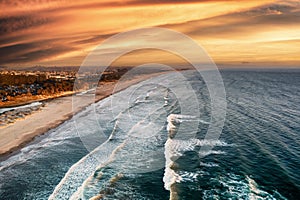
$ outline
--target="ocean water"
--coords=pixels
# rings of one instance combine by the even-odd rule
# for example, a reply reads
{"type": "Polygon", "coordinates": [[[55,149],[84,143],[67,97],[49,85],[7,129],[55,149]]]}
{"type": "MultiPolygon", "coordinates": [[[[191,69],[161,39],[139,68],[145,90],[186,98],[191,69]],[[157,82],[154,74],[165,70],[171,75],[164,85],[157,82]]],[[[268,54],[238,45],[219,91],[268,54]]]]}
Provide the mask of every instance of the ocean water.
{"type": "Polygon", "coordinates": [[[145,199],[295,199],[299,199],[300,195],[300,89],[300,71],[253,71],[223,70],[221,74],[225,84],[227,108],[224,128],[219,138],[209,139],[204,138],[212,119],[210,94],[201,76],[194,71],[165,74],[133,86],[99,102],[92,105],[58,127],[39,137],[34,141],[11,156],[0,161],[0,200],[29,199],[145,199]],[[202,147],[214,147],[207,150],[202,147]]]}

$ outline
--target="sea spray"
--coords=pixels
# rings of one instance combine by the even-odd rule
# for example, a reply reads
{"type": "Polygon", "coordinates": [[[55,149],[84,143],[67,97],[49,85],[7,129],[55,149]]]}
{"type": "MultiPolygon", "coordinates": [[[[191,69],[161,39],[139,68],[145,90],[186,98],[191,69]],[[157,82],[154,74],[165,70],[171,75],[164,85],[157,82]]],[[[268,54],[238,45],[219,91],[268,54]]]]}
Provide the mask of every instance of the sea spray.
{"type": "MultiPolygon", "coordinates": [[[[226,154],[222,151],[210,150],[206,152],[199,151],[196,147],[209,146],[230,146],[227,143],[219,140],[201,140],[191,136],[190,132],[180,131],[179,133],[179,127],[183,125],[189,126],[189,123],[193,123],[195,122],[205,124],[209,124],[209,123],[196,118],[195,116],[175,114],[170,114],[167,118],[167,128],[168,138],[165,144],[165,152],[164,150],[165,158],[165,171],[163,179],[165,189],[170,191],[170,200],[175,200],[179,199],[179,194],[180,192],[179,187],[176,187],[176,184],[186,181],[192,181],[198,178],[198,173],[184,172],[178,173],[178,168],[180,167],[176,160],[183,156],[185,152],[193,151],[198,152],[199,158],[205,156],[213,154],[226,154]]],[[[199,161],[199,166],[201,164],[199,161]]]]}
{"type": "Polygon", "coordinates": [[[80,161],[73,165],[65,175],[65,176],[55,188],[52,194],[50,195],[49,200],[65,199],[69,199],[72,194],[80,191],[82,184],[96,169],[99,164],[106,162],[111,155],[111,154],[118,146],[118,144],[113,142],[107,141],[97,148],[92,152],[86,156],[81,159],[80,161]]]}

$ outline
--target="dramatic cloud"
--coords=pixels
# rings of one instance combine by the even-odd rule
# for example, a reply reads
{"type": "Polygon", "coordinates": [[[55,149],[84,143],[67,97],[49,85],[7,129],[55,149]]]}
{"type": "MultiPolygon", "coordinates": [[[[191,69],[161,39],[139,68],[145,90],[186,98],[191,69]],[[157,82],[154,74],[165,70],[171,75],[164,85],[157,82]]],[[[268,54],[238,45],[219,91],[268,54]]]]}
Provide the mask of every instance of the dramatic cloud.
{"type": "MultiPolygon", "coordinates": [[[[140,0],[103,0],[99,1],[93,0],[66,1],[62,0],[16,0],[10,1],[0,0],[0,5],[3,10],[0,14],[0,65],[9,65],[28,66],[40,64],[45,65],[80,65],[85,56],[96,46],[109,37],[120,32],[138,28],[157,26],[169,28],[186,34],[203,46],[217,63],[228,64],[255,63],[253,64],[300,65],[300,47],[299,43],[300,37],[300,3],[296,1],[233,1],[211,0],[195,1],[197,0],[179,1],[164,0],[160,1],[140,0]]],[[[158,59],[159,51],[146,51],[140,58],[148,62],[150,58],[158,59]]],[[[155,42],[174,43],[173,39],[160,35],[155,42]]],[[[134,56],[127,56],[129,60],[123,59],[120,64],[129,64],[136,60],[134,56]]],[[[114,48],[119,48],[123,44],[117,44],[104,53],[114,53],[114,48]]]]}
{"type": "Polygon", "coordinates": [[[291,4],[288,5],[284,4],[271,4],[264,6],[241,12],[232,13],[208,19],[193,21],[175,25],[167,26],[184,32],[202,43],[215,60],[222,62],[249,63],[249,62],[260,63],[268,63],[278,65],[286,64],[295,65],[299,65],[300,57],[299,59],[300,47],[297,42],[300,38],[300,18],[299,3],[291,4]]]}

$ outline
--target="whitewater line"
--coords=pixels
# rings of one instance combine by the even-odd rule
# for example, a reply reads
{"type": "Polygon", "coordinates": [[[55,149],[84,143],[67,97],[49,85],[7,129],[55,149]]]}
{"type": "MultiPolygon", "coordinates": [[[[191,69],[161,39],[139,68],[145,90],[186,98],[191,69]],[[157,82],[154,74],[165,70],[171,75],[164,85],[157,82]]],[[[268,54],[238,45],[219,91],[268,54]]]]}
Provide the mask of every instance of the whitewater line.
{"type": "MultiPolygon", "coordinates": [[[[165,158],[165,171],[163,179],[165,189],[170,191],[170,200],[179,200],[178,192],[179,193],[178,187],[176,187],[176,183],[181,183],[179,182],[185,181],[183,176],[176,173],[174,169],[175,165],[175,161],[184,154],[184,152],[190,151],[194,151],[197,146],[231,146],[226,143],[219,140],[206,140],[208,139],[201,140],[191,137],[193,135],[182,133],[177,133],[180,127],[180,123],[187,122],[199,122],[204,124],[208,124],[210,123],[198,119],[194,116],[175,114],[170,114],[167,118],[167,122],[168,122],[167,126],[168,138],[165,144],[165,152],[164,150],[165,158]],[[179,136],[178,134],[183,134],[179,136]]],[[[199,158],[205,156],[213,154],[226,154],[222,151],[211,150],[202,152],[202,151],[198,152],[199,158]]],[[[193,175],[193,179],[197,178],[197,174],[193,175]]]]}

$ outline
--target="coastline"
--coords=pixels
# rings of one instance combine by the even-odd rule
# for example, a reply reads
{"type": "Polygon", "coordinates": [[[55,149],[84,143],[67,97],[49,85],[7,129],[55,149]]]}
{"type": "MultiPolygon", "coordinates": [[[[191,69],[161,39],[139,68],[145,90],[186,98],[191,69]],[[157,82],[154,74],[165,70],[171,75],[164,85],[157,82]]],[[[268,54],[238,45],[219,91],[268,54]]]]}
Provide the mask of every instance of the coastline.
{"type": "MultiPolygon", "coordinates": [[[[59,94],[51,96],[41,95],[38,97],[32,98],[28,100],[24,100],[14,101],[10,103],[5,103],[7,104],[0,103],[0,109],[3,108],[8,108],[21,106],[36,102],[43,102],[50,101],[54,99],[63,97],[68,96],[72,96],[73,94],[77,94],[74,92],[64,92],[59,94]]],[[[25,96],[24,98],[30,98],[25,96]]]]}
{"type": "Polygon", "coordinates": [[[133,85],[150,78],[154,76],[160,75],[164,73],[168,73],[168,71],[163,72],[159,72],[155,73],[138,75],[133,78],[129,80],[122,81],[122,86],[118,85],[118,88],[115,92],[114,89],[118,81],[108,82],[104,83],[101,87],[101,92],[96,91],[95,99],[91,102],[89,97],[81,96],[80,101],[81,105],[75,110],[72,109],[72,104],[73,96],[69,95],[52,99],[49,99],[42,101],[46,104],[40,110],[28,116],[23,119],[19,120],[0,129],[0,156],[8,156],[14,152],[20,149],[30,142],[34,140],[35,137],[45,134],[48,131],[57,127],[61,124],[73,117],[73,115],[81,111],[85,108],[93,103],[97,102],[115,93],[125,89],[133,85]]]}

